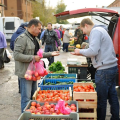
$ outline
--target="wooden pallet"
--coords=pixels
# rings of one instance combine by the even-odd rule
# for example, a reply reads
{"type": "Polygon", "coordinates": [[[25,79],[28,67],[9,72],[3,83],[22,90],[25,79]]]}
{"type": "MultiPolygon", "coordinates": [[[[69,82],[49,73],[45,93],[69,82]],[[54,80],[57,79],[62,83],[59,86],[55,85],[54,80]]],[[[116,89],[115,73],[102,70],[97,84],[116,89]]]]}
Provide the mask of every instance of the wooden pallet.
{"type": "MultiPolygon", "coordinates": [[[[72,91],[70,86],[69,89],[70,90],[61,90],[64,92],[65,91],[69,91],[70,95],[70,97],[69,101],[65,101],[68,102],[70,102],[72,99],[72,91]]],[[[39,87],[35,92],[33,96],[32,97],[33,100],[36,100],[38,93],[40,89],[39,87]]],[[[49,103],[52,102],[53,103],[55,101],[48,101],[49,103]]],[[[56,100],[55,104],[57,102],[56,100]]],[[[57,90],[52,90],[55,91],[57,90]]],[[[39,101],[42,102],[44,101],[39,101]]]]}
{"type": "MultiPolygon", "coordinates": [[[[73,100],[79,101],[78,102],[78,104],[79,108],[90,109],[91,109],[92,107],[93,111],[92,113],[80,112],[79,113],[79,117],[82,118],[95,118],[92,120],[97,120],[97,111],[96,113],[97,105],[97,92],[96,91],[94,92],[73,92],[73,100]]],[[[92,85],[93,87],[93,83],[74,83],[73,86],[80,86],[83,85],[81,86],[92,85]]],[[[88,120],[86,119],[79,119],[82,120],[88,120]]]]}

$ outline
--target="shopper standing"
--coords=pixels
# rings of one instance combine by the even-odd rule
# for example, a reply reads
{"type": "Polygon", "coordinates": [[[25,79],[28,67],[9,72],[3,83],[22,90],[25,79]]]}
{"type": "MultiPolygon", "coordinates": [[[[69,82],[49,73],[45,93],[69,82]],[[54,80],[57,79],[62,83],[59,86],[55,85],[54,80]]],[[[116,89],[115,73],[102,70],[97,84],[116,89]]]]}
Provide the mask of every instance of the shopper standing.
{"type": "MultiPolygon", "coordinates": [[[[48,23],[47,27],[47,31],[46,29],[42,38],[42,45],[46,44],[45,45],[45,52],[50,52],[60,50],[60,44],[56,31],[55,32],[52,28],[52,23],[48,23]],[[58,50],[55,43],[55,42],[56,41],[58,46],[58,50]]],[[[54,57],[50,57],[49,59],[48,57],[49,65],[51,65],[54,61],[54,57]]],[[[44,48],[43,46],[42,48],[44,48]]]]}
{"type": "MultiPolygon", "coordinates": [[[[22,113],[27,104],[32,98],[33,95],[37,88],[37,81],[27,80],[24,77],[24,76],[31,61],[34,60],[38,62],[39,62],[41,58],[37,55],[37,51],[38,51],[40,47],[39,43],[39,39],[37,37],[40,31],[41,31],[41,27],[42,23],[38,20],[36,19],[32,19],[28,24],[27,30],[22,34],[15,40],[14,51],[15,67],[15,75],[16,75],[20,78],[20,82],[21,98],[21,111],[22,113]]],[[[50,52],[48,53],[43,53],[43,57],[45,58],[49,57],[54,56],[56,56],[60,54],[56,52],[50,52]]]]}
{"type": "Polygon", "coordinates": [[[7,47],[7,44],[6,39],[3,33],[1,31],[0,33],[0,69],[4,68],[4,62],[3,57],[4,49],[8,48],[7,47]]]}
{"type": "Polygon", "coordinates": [[[116,75],[118,71],[117,60],[113,45],[112,39],[111,38],[105,29],[101,27],[98,27],[94,26],[93,22],[88,18],[84,18],[86,19],[83,19],[80,25],[81,28],[83,32],[83,34],[85,34],[89,36],[89,48],[80,50],[81,49],[75,49],[75,52],[71,54],[76,55],[83,55],[91,58],[94,68],[98,69],[97,70],[95,75],[95,79],[97,95],[98,99],[97,106],[97,120],[105,120],[106,115],[107,99],[108,99],[110,106],[111,111],[110,109],[112,115],[110,120],[119,120],[119,104],[116,89],[115,90],[116,85],[115,80],[116,82],[116,75]]]}
{"type": "Polygon", "coordinates": [[[67,28],[64,34],[63,39],[63,52],[65,49],[67,53],[68,52],[68,48],[71,35],[69,33],[69,28],[67,28]]]}

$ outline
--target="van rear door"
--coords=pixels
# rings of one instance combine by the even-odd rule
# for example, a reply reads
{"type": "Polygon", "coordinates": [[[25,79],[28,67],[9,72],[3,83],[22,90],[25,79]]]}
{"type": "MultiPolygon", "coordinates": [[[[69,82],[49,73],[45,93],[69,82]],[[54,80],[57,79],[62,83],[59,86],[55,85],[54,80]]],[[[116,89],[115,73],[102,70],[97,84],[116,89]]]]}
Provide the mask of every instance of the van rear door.
{"type": "Polygon", "coordinates": [[[4,33],[7,40],[8,41],[10,41],[13,33],[15,32],[20,25],[20,19],[17,17],[4,17],[4,33]]]}

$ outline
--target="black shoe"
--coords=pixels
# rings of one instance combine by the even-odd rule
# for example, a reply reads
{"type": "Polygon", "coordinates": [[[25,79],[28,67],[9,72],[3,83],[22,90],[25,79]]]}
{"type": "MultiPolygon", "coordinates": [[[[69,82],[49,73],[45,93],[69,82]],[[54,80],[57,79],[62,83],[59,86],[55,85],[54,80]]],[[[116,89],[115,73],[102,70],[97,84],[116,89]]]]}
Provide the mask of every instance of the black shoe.
{"type": "Polygon", "coordinates": [[[4,66],[3,64],[0,68],[1,69],[5,68],[4,67],[4,66]]]}

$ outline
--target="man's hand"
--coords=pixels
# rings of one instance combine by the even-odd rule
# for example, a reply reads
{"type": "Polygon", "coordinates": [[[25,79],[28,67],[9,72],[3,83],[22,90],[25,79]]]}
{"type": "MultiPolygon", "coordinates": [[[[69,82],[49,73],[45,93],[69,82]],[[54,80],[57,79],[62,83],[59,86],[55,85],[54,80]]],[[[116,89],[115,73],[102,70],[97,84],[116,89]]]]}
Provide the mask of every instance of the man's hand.
{"type": "Polygon", "coordinates": [[[52,56],[56,56],[60,55],[59,52],[60,51],[54,51],[53,53],[52,51],[52,56]]]}
{"type": "Polygon", "coordinates": [[[44,49],[44,46],[42,44],[42,49],[44,49]]]}
{"type": "Polygon", "coordinates": [[[37,55],[35,56],[34,57],[35,61],[39,62],[41,58],[37,55]]]}
{"type": "Polygon", "coordinates": [[[71,52],[72,56],[73,55],[83,56],[80,54],[80,49],[75,49],[74,52],[71,52]]]}
{"type": "Polygon", "coordinates": [[[58,49],[60,52],[61,47],[59,45],[58,49]]]}

